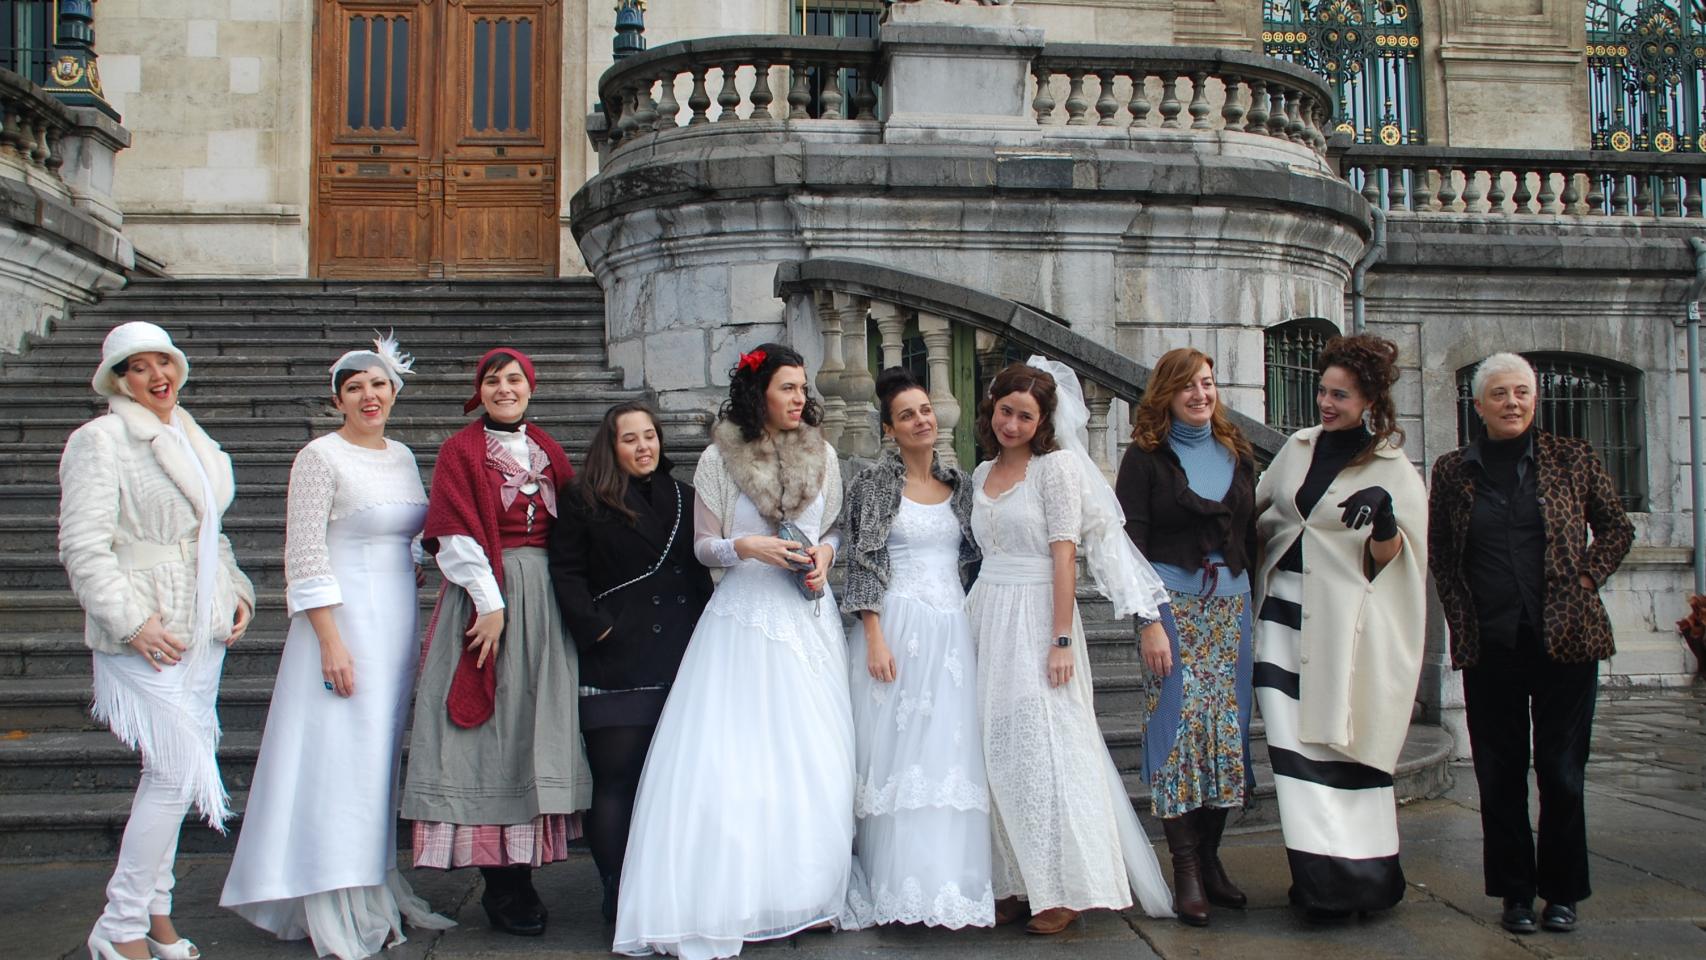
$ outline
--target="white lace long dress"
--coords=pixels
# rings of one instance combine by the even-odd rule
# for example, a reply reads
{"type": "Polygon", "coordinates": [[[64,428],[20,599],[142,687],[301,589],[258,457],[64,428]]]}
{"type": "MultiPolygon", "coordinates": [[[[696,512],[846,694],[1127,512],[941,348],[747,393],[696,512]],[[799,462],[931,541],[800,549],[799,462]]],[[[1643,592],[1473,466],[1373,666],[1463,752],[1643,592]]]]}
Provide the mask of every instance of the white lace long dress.
{"type": "MultiPolygon", "coordinates": [[[[853,838],[854,740],[847,681],[848,660],[837,607],[829,591],[815,603],[803,600],[787,572],[753,559],[728,566],[694,632],[647,755],[631,823],[613,949],[620,954],[670,953],[692,960],[739,955],[744,942],[782,937],[839,916],[845,901],[853,838]]],[[[731,538],[775,532],[744,494],[735,503],[731,538]]],[[[822,493],[793,520],[813,541],[821,541],[826,523],[822,493]]]]}
{"type": "Polygon", "coordinates": [[[891,579],[879,615],[884,637],[897,664],[895,681],[875,681],[868,673],[864,627],[856,622],[849,635],[849,667],[856,738],[855,857],[843,926],[852,929],[893,922],[956,928],[994,925],[994,901],[990,877],[989,804],[976,697],[976,654],[959,573],[960,526],[949,501],[927,506],[902,497],[887,540],[891,579]]]}
{"type": "Polygon", "coordinates": [[[1033,913],[1054,907],[1124,909],[1132,904],[1134,888],[1150,915],[1168,915],[1170,895],[1096,723],[1091,675],[1081,619],[1075,609],[1071,623],[1074,676],[1067,684],[1050,688],[1045,665],[1053,633],[1051,542],[1080,539],[1081,489],[1071,453],[1061,451],[1032,458],[1021,481],[995,498],[983,493],[991,463],[981,464],[974,473],[973,531],[984,557],[968,601],[977,647],[978,681],[984,750],[992,804],[994,896],[1026,898],[1033,913]]]}
{"type": "Polygon", "coordinates": [[[413,539],[421,529],[427,501],[410,448],[391,440],[382,451],[352,445],[334,432],[306,444],[292,466],[287,507],[286,571],[291,622],[276,679],[261,750],[221,904],[283,939],[311,938],[318,955],[357,960],[403,940],[402,919],[417,927],[440,929],[453,925],[412,894],[395,865],[400,750],[419,654],[413,539]],[[341,636],[354,662],[355,694],[345,699],[324,687],[317,634],[302,611],[332,605],[341,636]]]}

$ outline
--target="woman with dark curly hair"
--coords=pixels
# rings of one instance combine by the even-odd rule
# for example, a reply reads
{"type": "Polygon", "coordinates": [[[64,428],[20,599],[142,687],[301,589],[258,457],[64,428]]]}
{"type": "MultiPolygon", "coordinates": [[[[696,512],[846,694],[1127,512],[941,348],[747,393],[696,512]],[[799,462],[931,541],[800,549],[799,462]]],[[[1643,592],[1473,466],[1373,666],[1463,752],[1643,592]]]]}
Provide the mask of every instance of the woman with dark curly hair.
{"type": "Polygon", "coordinates": [[[631,955],[665,952],[688,958],[735,956],[746,942],[776,938],[837,919],[846,897],[854,832],[854,735],[847,679],[848,654],[826,578],[837,549],[842,486],[836,454],[817,429],[822,409],[808,394],[804,360],[789,347],[767,342],[742,357],[730,374],[729,396],[694,477],[694,553],[703,564],[726,569],[695,629],[664,708],[641,776],[622,873],[614,952],[631,955]]]}
{"type": "Polygon", "coordinates": [[[1394,906],[1404,893],[1392,776],[1408,727],[1424,642],[1427,503],[1421,478],[1404,454],[1390,389],[1398,377],[1395,344],[1377,336],[1361,334],[1331,338],[1319,358],[1318,426],[1301,429],[1286,442],[1257,486],[1258,536],[1263,547],[1256,580],[1258,620],[1253,677],[1275,776],[1277,798],[1293,881],[1289,897],[1313,921],[1329,921],[1394,906]]]}

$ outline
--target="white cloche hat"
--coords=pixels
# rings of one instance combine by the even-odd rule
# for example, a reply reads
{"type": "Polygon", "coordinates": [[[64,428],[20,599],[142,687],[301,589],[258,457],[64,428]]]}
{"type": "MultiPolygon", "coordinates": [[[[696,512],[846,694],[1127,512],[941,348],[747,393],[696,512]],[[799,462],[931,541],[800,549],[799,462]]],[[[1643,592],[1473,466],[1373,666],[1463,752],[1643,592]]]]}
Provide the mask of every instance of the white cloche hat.
{"type": "Polygon", "coordinates": [[[173,342],[169,333],[161,327],[147,321],[131,321],[113,328],[107,335],[103,343],[101,362],[91,381],[96,393],[107,398],[124,394],[119,385],[120,376],[112,368],[137,354],[152,352],[165,353],[173,358],[179,371],[176,386],[180,391],[188,378],[189,364],[184,354],[173,342]]]}

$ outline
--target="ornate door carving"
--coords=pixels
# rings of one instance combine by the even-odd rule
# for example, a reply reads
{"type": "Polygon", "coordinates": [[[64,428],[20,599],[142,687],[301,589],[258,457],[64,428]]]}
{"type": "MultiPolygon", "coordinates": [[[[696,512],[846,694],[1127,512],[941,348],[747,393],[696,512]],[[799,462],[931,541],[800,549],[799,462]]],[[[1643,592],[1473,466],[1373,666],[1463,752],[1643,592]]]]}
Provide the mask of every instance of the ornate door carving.
{"type": "Polygon", "coordinates": [[[556,0],[320,0],[315,30],[315,196],[311,220],[312,272],[323,277],[453,277],[554,275],[557,263],[560,13],[556,0]]]}

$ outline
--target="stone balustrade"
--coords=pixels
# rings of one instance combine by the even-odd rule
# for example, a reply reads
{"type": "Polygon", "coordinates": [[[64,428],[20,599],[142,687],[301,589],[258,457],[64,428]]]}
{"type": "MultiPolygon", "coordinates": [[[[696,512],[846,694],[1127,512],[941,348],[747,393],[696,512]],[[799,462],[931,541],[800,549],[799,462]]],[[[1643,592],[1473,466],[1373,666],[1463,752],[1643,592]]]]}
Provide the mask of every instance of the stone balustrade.
{"type": "MultiPolygon", "coordinates": [[[[1088,446],[1099,467],[1111,477],[1116,469],[1113,438],[1124,434],[1112,421],[1114,399],[1136,402],[1149,379],[1149,369],[1070,329],[1065,323],[1016,302],[935,278],[866,261],[832,257],[782,263],[776,271],[775,292],[795,313],[807,312],[822,338],[822,359],[814,385],[824,401],[823,432],[844,457],[873,458],[882,446],[866,332],[873,324],[879,333],[880,367],[899,366],[908,322],[915,322],[926,351],[926,386],[938,419],[937,454],[947,463],[957,465],[955,434],[972,428],[978,398],[953,393],[954,327],[967,325],[974,330],[978,363],[987,375],[1005,363],[1009,345],[1024,353],[1039,353],[1064,362],[1080,375],[1090,416],[1088,446]]],[[[1235,412],[1231,414],[1265,463],[1277,452],[1285,437],[1266,425],[1235,412]]]]}
{"type": "Polygon", "coordinates": [[[1497,149],[1356,145],[1337,155],[1339,174],[1358,185],[1369,204],[1421,214],[1472,214],[1512,216],[1706,217],[1706,154],[1641,154],[1606,151],[1517,151],[1497,149]]]}
{"type": "Polygon", "coordinates": [[[705,38],[672,43],[626,58],[604,73],[598,87],[606,119],[602,133],[610,149],[618,149],[647,134],[712,123],[725,125],[771,121],[875,121],[880,67],[876,39],[754,35],[705,38]]]}
{"type": "Polygon", "coordinates": [[[1240,132],[1295,142],[1325,155],[1332,92],[1316,73],[1273,58],[1234,50],[1204,47],[1140,46],[1060,43],[1047,45],[1033,63],[1032,106],[1038,125],[1050,126],[1114,128],[1127,131],[1170,130],[1200,134],[1219,131],[1240,132]]]}
{"type": "Polygon", "coordinates": [[[53,98],[44,90],[13,71],[0,69],[0,150],[19,167],[57,177],[63,163],[62,138],[77,124],[68,108],[53,98]]]}

